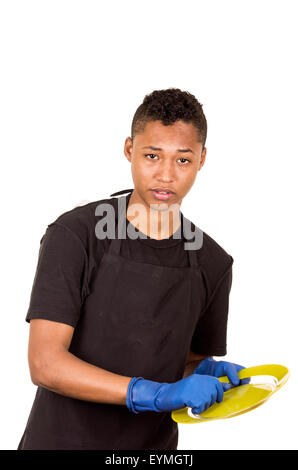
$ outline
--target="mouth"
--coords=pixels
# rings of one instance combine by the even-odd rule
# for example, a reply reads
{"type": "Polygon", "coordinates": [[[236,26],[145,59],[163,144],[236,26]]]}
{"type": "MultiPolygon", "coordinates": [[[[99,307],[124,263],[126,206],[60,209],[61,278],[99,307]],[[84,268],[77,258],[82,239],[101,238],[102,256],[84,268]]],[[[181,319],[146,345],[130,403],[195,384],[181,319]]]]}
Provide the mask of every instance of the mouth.
{"type": "Polygon", "coordinates": [[[175,194],[171,191],[166,189],[158,188],[154,188],[156,189],[151,189],[151,191],[156,199],[161,200],[168,200],[175,194]]]}

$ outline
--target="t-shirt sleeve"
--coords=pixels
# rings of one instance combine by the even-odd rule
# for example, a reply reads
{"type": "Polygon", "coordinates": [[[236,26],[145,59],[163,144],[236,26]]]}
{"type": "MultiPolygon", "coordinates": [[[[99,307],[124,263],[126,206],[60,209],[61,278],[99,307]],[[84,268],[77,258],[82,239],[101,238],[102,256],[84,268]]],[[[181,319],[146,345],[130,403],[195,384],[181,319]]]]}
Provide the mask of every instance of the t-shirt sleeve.
{"type": "Polygon", "coordinates": [[[68,324],[75,327],[80,317],[81,307],[86,290],[87,254],[83,244],[78,236],[69,228],[59,223],[55,222],[47,226],[47,229],[40,242],[37,266],[33,283],[28,311],[25,319],[28,323],[32,319],[40,318],[68,324]]]}
{"type": "Polygon", "coordinates": [[[217,284],[205,308],[200,315],[192,340],[190,349],[194,352],[198,354],[214,356],[223,356],[227,354],[226,344],[227,332],[227,327],[229,304],[229,298],[232,282],[232,265],[225,274],[221,278],[217,284]]]}

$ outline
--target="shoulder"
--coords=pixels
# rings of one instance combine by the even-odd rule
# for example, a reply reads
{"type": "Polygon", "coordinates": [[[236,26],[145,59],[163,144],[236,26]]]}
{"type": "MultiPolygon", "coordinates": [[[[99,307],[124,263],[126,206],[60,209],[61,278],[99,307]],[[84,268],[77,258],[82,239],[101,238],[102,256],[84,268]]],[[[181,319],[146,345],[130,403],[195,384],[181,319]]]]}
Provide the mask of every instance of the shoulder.
{"type": "Polygon", "coordinates": [[[54,225],[62,227],[70,232],[81,241],[87,251],[89,251],[91,245],[95,243],[96,239],[96,233],[95,231],[96,225],[101,218],[105,217],[105,215],[109,210],[111,215],[116,214],[117,208],[117,198],[113,197],[89,202],[83,205],[77,206],[61,214],[48,225],[49,226],[54,225]]]}
{"type": "Polygon", "coordinates": [[[208,264],[212,266],[215,264],[220,271],[224,271],[228,269],[228,268],[232,266],[234,260],[230,253],[227,252],[226,249],[207,233],[203,231],[202,257],[205,264],[208,264]]]}
{"type": "Polygon", "coordinates": [[[225,248],[207,233],[203,230],[203,242],[201,247],[198,251],[198,259],[205,281],[208,292],[210,294],[214,291],[217,286],[226,275],[232,271],[232,267],[234,260],[230,253],[227,252],[225,248]]]}
{"type": "Polygon", "coordinates": [[[209,270],[220,273],[224,272],[232,266],[234,260],[230,253],[227,252],[227,250],[205,231],[204,231],[194,223],[183,216],[183,220],[187,223],[184,228],[184,234],[189,241],[193,243],[195,242],[197,255],[199,264],[205,267],[209,270]]]}

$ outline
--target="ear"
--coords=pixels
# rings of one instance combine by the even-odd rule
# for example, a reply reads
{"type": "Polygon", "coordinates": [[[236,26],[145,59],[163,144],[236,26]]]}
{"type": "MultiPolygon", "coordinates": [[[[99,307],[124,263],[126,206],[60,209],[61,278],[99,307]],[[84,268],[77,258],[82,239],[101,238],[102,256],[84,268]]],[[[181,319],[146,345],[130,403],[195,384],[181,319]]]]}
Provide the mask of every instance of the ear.
{"type": "Polygon", "coordinates": [[[204,148],[201,155],[199,164],[198,169],[199,172],[200,170],[203,166],[204,165],[207,151],[207,149],[205,146],[204,148]]]}
{"type": "Polygon", "coordinates": [[[132,159],[132,153],[133,143],[131,137],[127,137],[125,140],[124,147],[124,152],[125,156],[130,163],[132,159]]]}

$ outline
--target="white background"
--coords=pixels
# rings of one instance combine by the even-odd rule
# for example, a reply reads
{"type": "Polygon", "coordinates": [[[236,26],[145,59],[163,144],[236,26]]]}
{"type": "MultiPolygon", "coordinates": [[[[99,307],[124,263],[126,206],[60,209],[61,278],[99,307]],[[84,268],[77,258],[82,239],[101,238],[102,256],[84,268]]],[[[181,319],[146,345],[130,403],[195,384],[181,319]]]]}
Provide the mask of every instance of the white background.
{"type": "Polygon", "coordinates": [[[182,204],[183,213],[218,242],[234,259],[233,282],[230,299],[227,360],[248,366],[270,363],[284,364],[292,371],[288,383],[260,408],[232,419],[180,426],[179,449],[297,449],[297,292],[297,81],[297,2],[288,0],[210,1],[187,0],[73,1],[9,1],[0,3],[1,183],[1,308],[1,433],[0,448],[16,449],[24,429],[36,390],[30,379],[27,357],[29,325],[25,320],[37,259],[40,240],[48,224],[61,214],[83,201],[100,200],[119,190],[133,187],[129,163],[123,153],[124,139],[129,136],[133,114],[146,95],[154,90],[175,87],[191,92],[201,102],[208,121],[207,159],[194,185],[182,204]]]}

